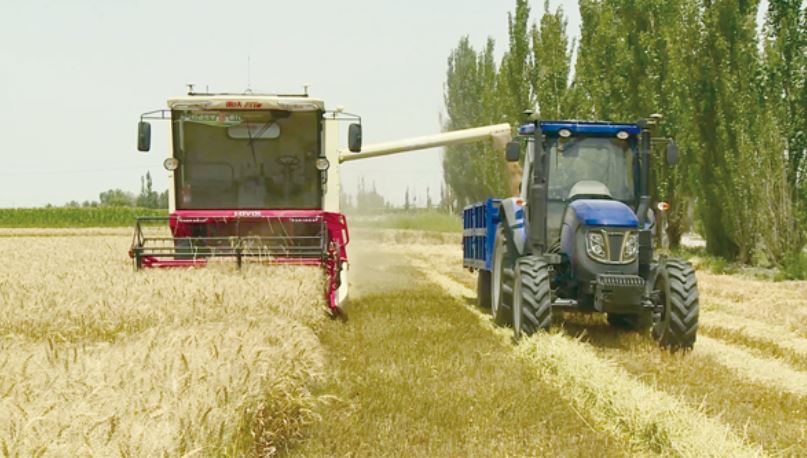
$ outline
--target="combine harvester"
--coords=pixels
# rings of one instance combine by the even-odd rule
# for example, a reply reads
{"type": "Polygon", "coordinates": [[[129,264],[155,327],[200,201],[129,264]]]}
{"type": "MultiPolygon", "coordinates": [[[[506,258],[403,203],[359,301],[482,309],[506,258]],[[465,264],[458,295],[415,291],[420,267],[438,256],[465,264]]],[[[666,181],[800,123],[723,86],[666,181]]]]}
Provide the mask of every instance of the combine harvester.
{"type": "Polygon", "coordinates": [[[245,260],[279,264],[321,266],[328,279],[325,294],[331,313],[337,312],[348,296],[348,260],[346,248],[350,238],[346,218],[340,211],[340,182],[339,165],[344,162],[448,145],[490,140],[502,147],[510,140],[511,127],[506,123],[362,147],[361,118],[338,109],[326,111],[324,102],[307,95],[233,94],[194,93],[192,87],[187,96],[168,99],[168,109],[143,113],[138,128],[138,150],[150,151],[151,128],[148,119],[166,120],[170,122],[171,146],[164,164],[169,173],[169,217],[138,217],[130,253],[137,269],[204,266],[213,258],[234,258],[239,267],[245,260]],[[351,120],[348,133],[348,151],[340,150],[338,137],[339,125],[351,120]]]}
{"type": "MultiPolygon", "coordinates": [[[[464,267],[478,272],[478,293],[480,306],[490,308],[497,324],[513,326],[516,337],[550,328],[553,309],[606,313],[610,325],[638,330],[652,328],[652,334],[663,347],[692,348],[696,338],[699,310],[697,281],[692,267],[680,259],[654,256],[655,219],[649,194],[651,134],[662,117],[655,115],[634,124],[617,124],[602,122],[530,122],[520,127],[519,132],[526,146],[520,197],[493,199],[467,207],[464,211],[464,267]]],[[[520,143],[512,142],[507,147],[507,161],[520,161],[520,143]]],[[[672,141],[667,140],[666,161],[672,166],[677,160],[677,149],[672,141]]],[[[661,212],[668,208],[663,201],[656,206],[661,212]]]]}

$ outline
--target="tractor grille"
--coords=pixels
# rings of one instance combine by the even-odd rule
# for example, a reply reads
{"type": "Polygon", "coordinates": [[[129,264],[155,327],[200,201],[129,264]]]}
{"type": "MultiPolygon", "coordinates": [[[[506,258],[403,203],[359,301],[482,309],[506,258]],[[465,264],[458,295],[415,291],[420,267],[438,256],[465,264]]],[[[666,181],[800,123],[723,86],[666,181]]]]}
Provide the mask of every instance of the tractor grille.
{"type": "Polygon", "coordinates": [[[634,275],[614,274],[597,274],[597,283],[606,287],[644,287],[645,281],[642,277],[634,275]]]}
{"type": "Polygon", "coordinates": [[[607,239],[609,244],[609,248],[610,260],[614,262],[618,262],[622,261],[621,257],[622,253],[622,249],[625,233],[623,232],[607,232],[607,239]]]}

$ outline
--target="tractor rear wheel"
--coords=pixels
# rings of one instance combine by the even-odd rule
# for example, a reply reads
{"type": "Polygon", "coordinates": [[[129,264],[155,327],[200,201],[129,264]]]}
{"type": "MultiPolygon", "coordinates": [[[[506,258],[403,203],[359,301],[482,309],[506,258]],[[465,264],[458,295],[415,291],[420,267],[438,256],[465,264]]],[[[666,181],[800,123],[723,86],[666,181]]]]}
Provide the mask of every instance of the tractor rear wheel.
{"type": "Polygon", "coordinates": [[[677,259],[667,259],[660,264],[658,275],[654,289],[658,292],[660,312],[654,315],[653,335],[662,347],[669,348],[674,351],[678,349],[691,349],[696,341],[699,313],[699,295],[697,281],[694,270],[690,264],[677,259]]]}
{"type": "Polygon", "coordinates": [[[484,309],[491,308],[492,299],[491,298],[491,272],[484,270],[478,270],[477,289],[478,306],[484,309]]]}
{"type": "Polygon", "coordinates": [[[549,265],[537,256],[531,255],[521,258],[516,262],[513,313],[515,338],[518,339],[523,335],[529,336],[538,331],[547,331],[552,323],[551,292],[549,265]]]}
{"type": "Polygon", "coordinates": [[[497,230],[494,246],[491,276],[491,313],[496,323],[500,325],[508,325],[512,323],[512,298],[513,284],[512,280],[514,268],[514,257],[511,251],[510,243],[503,229],[500,224],[497,230]]]}

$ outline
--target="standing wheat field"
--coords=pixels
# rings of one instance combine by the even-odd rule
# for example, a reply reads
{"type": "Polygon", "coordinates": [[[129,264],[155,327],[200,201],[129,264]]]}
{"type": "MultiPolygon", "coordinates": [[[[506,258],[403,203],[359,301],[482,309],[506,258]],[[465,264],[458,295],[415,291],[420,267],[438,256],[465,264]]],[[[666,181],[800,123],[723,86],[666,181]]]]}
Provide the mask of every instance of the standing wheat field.
{"type": "Polygon", "coordinates": [[[239,272],[226,262],[201,269],[134,272],[127,256],[130,232],[116,229],[0,230],[0,256],[0,270],[0,456],[270,456],[283,453],[299,456],[593,456],[657,455],[672,456],[804,456],[807,452],[807,282],[776,283],[699,272],[703,323],[694,351],[674,354],[659,349],[648,335],[611,329],[602,317],[571,314],[557,317],[553,331],[513,344],[509,330],[493,326],[487,312],[475,306],[475,275],[462,269],[458,235],[403,231],[356,231],[351,248],[351,295],[347,321],[329,320],[324,313],[323,280],[318,269],[247,266],[239,272]]]}
{"type": "Polygon", "coordinates": [[[308,387],[322,377],[323,356],[315,332],[323,318],[323,280],[318,269],[251,266],[240,272],[225,264],[207,269],[135,272],[126,254],[129,238],[120,236],[27,237],[0,237],[0,317],[0,453],[12,456],[178,456],[194,452],[204,455],[268,455],[299,438],[303,426],[315,419],[312,407],[316,401],[308,387]]]}

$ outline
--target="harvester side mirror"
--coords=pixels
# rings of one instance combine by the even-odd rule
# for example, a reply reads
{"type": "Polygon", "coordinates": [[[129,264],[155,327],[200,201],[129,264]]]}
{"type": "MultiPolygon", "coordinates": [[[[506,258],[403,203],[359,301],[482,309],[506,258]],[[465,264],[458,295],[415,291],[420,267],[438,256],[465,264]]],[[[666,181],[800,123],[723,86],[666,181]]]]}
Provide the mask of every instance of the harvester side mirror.
{"type": "Polygon", "coordinates": [[[151,131],[151,127],[149,123],[141,120],[138,124],[138,150],[142,152],[146,152],[150,150],[151,131]]]}
{"type": "Polygon", "coordinates": [[[360,152],[362,147],[362,128],[361,124],[354,123],[349,125],[348,140],[348,147],[351,152],[360,152]]]}
{"type": "Polygon", "coordinates": [[[506,160],[509,162],[518,162],[520,159],[521,148],[521,144],[517,141],[512,141],[507,144],[505,154],[506,160]]]}
{"type": "Polygon", "coordinates": [[[669,139],[667,144],[666,151],[666,159],[669,166],[673,166],[677,164],[678,160],[678,150],[677,146],[673,140],[669,139]]]}

